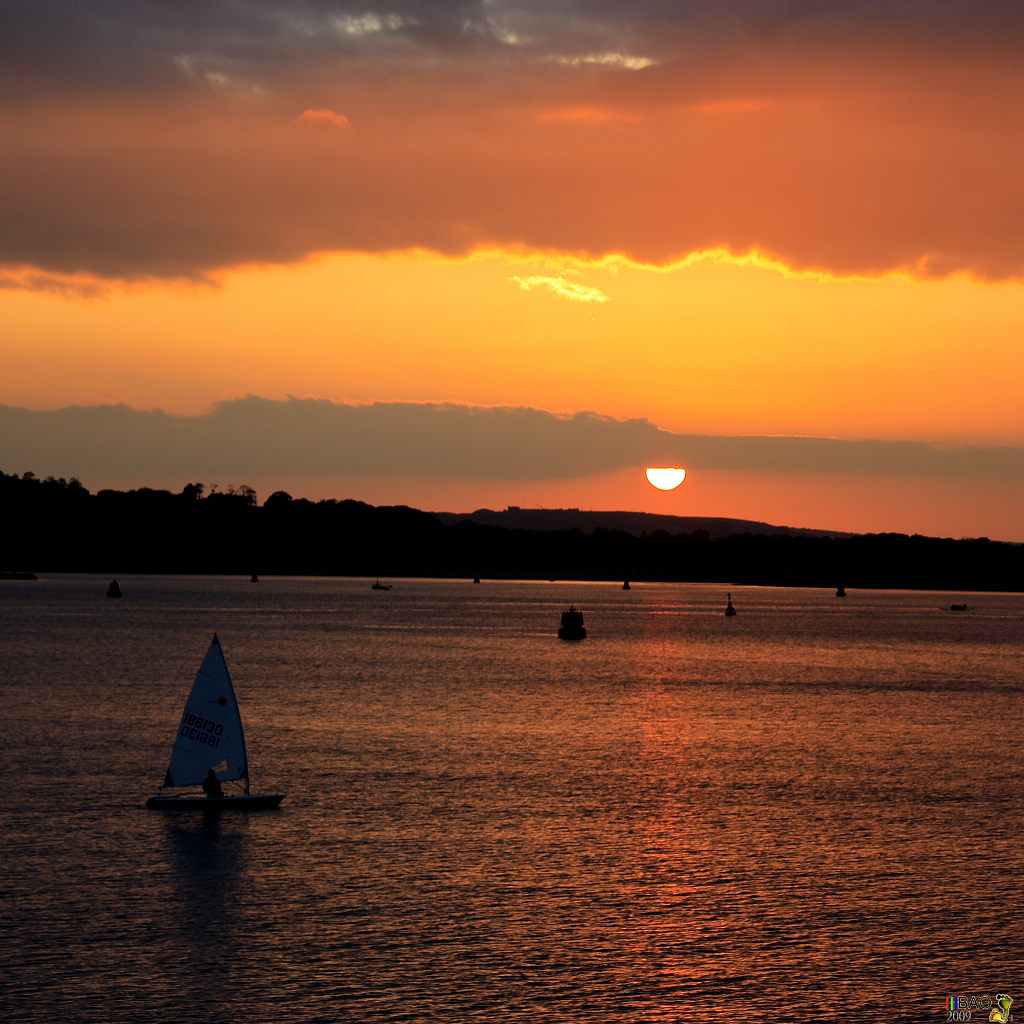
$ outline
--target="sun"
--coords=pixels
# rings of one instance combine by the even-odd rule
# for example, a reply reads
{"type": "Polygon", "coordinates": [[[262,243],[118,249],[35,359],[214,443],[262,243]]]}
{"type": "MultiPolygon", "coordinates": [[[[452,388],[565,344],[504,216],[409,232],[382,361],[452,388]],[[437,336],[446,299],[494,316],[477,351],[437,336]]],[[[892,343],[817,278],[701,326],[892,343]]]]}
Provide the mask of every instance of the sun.
{"type": "Polygon", "coordinates": [[[646,477],[653,486],[661,490],[670,490],[679,486],[683,481],[686,475],[685,469],[664,467],[647,467],[646,472],[646,477]]]}

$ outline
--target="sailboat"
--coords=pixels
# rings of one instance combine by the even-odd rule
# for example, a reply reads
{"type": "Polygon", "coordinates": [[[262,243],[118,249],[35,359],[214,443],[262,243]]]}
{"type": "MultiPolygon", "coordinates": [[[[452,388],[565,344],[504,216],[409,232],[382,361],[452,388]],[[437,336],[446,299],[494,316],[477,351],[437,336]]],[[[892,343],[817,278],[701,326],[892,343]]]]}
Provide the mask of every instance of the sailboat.
{"type": "Polygon", "coordinates": [[[233,809],[250,810],[277,808],[285,794],[253,794],[250,790],[246,744],[236,697],[219,639],[215,634],[197,675],[184,709],[165,778],[159,794],[147,800],[146,807],[152,809],[214,811],[233,809]],[[223,795],[219,782],[243,781],[245,791],[236,795],[223,795]],[[192,793],[165,795],[164,790],[200,786],[211,795],[203,796],[192,793]]]}

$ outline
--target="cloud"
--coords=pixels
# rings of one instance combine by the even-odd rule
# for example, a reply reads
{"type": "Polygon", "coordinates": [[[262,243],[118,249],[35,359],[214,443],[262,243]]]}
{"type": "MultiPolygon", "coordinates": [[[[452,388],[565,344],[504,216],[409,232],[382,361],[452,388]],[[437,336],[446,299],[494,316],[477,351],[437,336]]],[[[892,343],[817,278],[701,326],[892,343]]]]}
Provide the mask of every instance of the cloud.
{"type": "Polygon", "coordinates": [[[910,59],[917,53],[990,53],[1004,56],[1016,50],[1024,25],[1021,6],[997,0],[829,0],[812,4],[751,0],[693,0],[685,4],[667,4],[660,0],[635,0],[626,6],[587,0],[542,5],[528,0],[492,0],[486,4],[455,0],[363,0],[358,4],[337,0],[297,3],[287,0],[240,4],[232,0],[209,0],[201,5],[140,0],[126,6],[113,0],[7,0],[0,15],[0,90],[28,84],[61,96],[71,87],[83,90],[146,90],[172,88],[183,54],[198,78],[210,71],[278,88],[308,73],[344,72],[347,64],[384,58],[405,66],[451,58],[490,67],[511,55],[538,62],[558,61],[570,67],[639,70],[684,61],[693,67],[718,66],[727,75],[745,58],[804,58],[832,50],[845,54],[903,50],[910,59]]]}
{"type": "Polygon", "coordinates": [[[345,115],[329,109],[307,109],[297,118],[301,121],[316,123],[324,123],[341,128],[346,128],[349,124],[349,120],[345,115]]]}
{"type": "Polygon", "coordinates": [[[35,411],[0,405],[0,470],[135,481],[134,486],[165,479],[235,480],[281,476],[403,476],[542,481],[585,477],[648,465],[680,465],[693,476],[703,470],[728,470],[766,474],[829,474],[1016,481],[1024,477],[1024,447],[944,448],[918,442],[857,441],[824,438],[686,435],[665,431],[645,419],[619,420],[588,411],[566,416],[529,408],[404,403],[344,404],[312,399],[271,400],[252,396],[218,404],[203,416],[179,416],[116,405],[35,411]]]}
{"type": "Polygon", "coordinates": [[[990,279],[1024,278],[1018,227],[1024,216],[1018,169],[1023,163],[1024,5],[986,0],[829,0],[811,5],[759,0],[631,3],[431,0],[210,3],[13,0],[0,8],[0,265],[115,279],[205,277],[226,266],[297,261],[317,252],[427,249],[451,255],[492,246],[599,257],[613,253],[659,265],[711,248],[769,253],[795,269],[869,275],[901,270],[928,278],[962,271],[990,279]],[[294,117],[342,125],[328,116],[341,104],[360,129],[359,153],[341,152],[334,132],[294,132],[294,117]]]}
{"type": "Polygon", "coordinates": [[[65,298],[79,298],[90,299],[108,297],[111,291],[111,284],[91,278],[77,278],[73,275],[52,274],[23,267],[6,270],[0,269],[0,290],[25,291],[56,295],[65,298]]]}
{"type": "Polygon", "coordinates": [[[578,302],[589,303],[603,303],[609,301],[609,297],[599,289],[570,281],[561,276],[555,277],[535,275],[527,277],[513,276],[509,279],[515,283],[524,291],[529,292],[536,288],[541,288],[549,290],[559,297],[578,302]]]}
{"type": "Polygon", "coordinates": [[[568,56],[561,56],[553,58],[557,63],[572,65],[583,65],[590,64],[621,68],[632,70],[641,70],[657,63],[654,59],[633,55],[611,52],[613,53],[583,54],[568,56]]]}
{"type": "Polygon", "coordinates": [[[415,24],[415,21],[408,21],[400,15],[392,13],[380,14],[370,12],[357,15],[349,14],[338,14],[333,17],[332,22],[337,31],[349,36],[361,36],[374,35],[386,32],[395,32],[410,24],[415,24]]]}

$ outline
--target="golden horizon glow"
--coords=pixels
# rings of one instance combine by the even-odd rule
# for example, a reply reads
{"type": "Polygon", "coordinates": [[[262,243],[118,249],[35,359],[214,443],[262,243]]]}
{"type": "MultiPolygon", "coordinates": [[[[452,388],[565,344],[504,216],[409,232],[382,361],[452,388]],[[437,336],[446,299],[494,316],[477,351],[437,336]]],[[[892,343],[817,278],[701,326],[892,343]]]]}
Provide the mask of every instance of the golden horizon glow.
{"type": "Polygon", "coordinates": [[[642,417],[672,431],[723,434],[781,434],[985,444],[1024,444],[1018,399],[1024,385],[1018,338],[1024,335],[1024,285],[983,283],[963,277],[936,282],[893,275],[875,279],[790,275],[763,257],[709,253],[660,269],[614,257],[588,262],[578,257],[491,249],[452,259],[423,252],[321,256],[291,267],[254,267],[220,273],[215,282],[138,282],[94,292],[95,281],[75,278],[79,291],[0,289],[0,314],[5,324],[5,377],[0,386],[0,403],[36,409],[110,403],[195,415],[224,399],[247,396],[328,398],[335,401],[452,401],[484,406],[528,406],[563,414],[588,409],[619,418],[642,417]]]}
{"type": "MultiPolygon", "coordinates": [[[[763,256],[712,250],[661,268],[628,260],[489,248],[451,259],[428,252],[323,255],[289,267],[251,266],[199,281],[109,283],[78,275],[70,281],[25,270],[0,293],[5,374],[0,384],[0,404],[40,410],[114,403],[187,415],[202,415],[219,401],[253,395],[274,399],[313,397],[352,404],[453,402],[481,407],[528,407],[565,415],[588,409],[619,420],[642,419],[677,434],[778,435],[981,445],[1024,445],[1018,398],[1024,387],[1019,338],[1024,335],[1024,285],[955,278],[934,281],[897,273],[871,279],[795,272],[763,256]]],[[[998,479],[957,489],[958,501],[934,503],[935,481],[878,481],[848,475],[833,487],[818,476],[781,478],[769,472],[724,474],[704,469],[683,491],[659,491],[636,473],[637,489],[625,489],[622,475],[555,481],[348,479],[305,481],[322,495],[439,509],[532,504],[665,512],[744,518],[815,528],[887,530],[1022,540],[1014,511],[1024,499],[1024,486],[998,479]]],[[[86,486],[183,486],[184,480],[82,480],[86,486]]],[[[3,471],[74,474],[75,469],[6,461],[3,471]]],[[[265,494],[289,485],[250,475],[220,482],[250,484],[265,494]]]]}
{"type": "Polygon", "coordinates": [[[681,485],[686,476],[686,470],[681,468],[659,467],[648,467],[645,471],[646,479],[656,488],[663,491],[673,490],[681,485]]]}

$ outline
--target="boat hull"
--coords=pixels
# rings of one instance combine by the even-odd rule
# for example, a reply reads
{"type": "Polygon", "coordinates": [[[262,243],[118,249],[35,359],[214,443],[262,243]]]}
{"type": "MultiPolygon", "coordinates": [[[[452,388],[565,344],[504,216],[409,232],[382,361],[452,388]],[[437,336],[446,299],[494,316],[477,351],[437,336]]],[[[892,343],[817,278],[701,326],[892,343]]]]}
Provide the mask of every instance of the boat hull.
{"type": "Polygon", "coordinates": [[[145,806],[149,809],[176,811],[203,812],[207,813],[231,810],[261,810],[278,808],[285,794],[251,794],[253,795],[228,796],[217,798],[212,798],[193,796],[156,796],[148,799],[145,806]]]}

